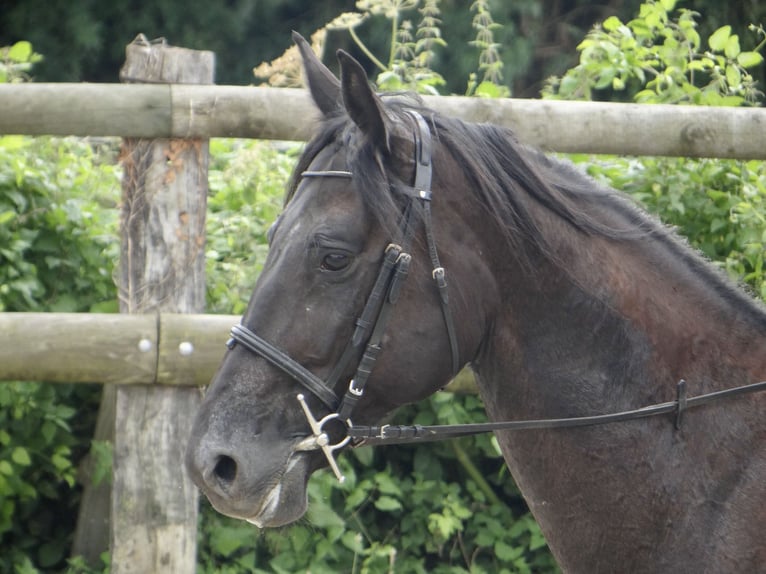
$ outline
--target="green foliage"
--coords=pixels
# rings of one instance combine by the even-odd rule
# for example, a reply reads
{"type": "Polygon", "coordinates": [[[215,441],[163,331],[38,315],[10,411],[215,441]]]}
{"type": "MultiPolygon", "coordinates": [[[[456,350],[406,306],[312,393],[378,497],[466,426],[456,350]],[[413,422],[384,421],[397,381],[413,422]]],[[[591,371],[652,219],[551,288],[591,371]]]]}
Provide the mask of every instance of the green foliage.
{"type": "Polygon", "coordinates": [[[75,455],[80,446],[71,425],[76,411],[73,405],[83,400],[83,395],[73,386],[55,389],[52,385],[24,383],[3,383],[0,387],[0,549],[0,572],[13,572],[16,567],[28,561],[42,568],[50,568],[65,559],[76,513],[75,480],[75,455]]]}
{"type": "MultiPolygon", "coordinates": [[[[639,16],[625,25],[613,16],[594,29],[581,45],[580,63],[561,78],[551,80],[546,96],[573,99],[588,99],[598,94],[624,94],[641,103],[691,103],[699,105],[737,106],[758,103],[764,95],[757,91],[747,70],[764,64],[761,52],[766,44],[764,39],[751,51],[741,51],[738,35],[728,25],[720,27],[705,41],[696,33],[696,13],[681,8],[673,18],[674,0],[649,1],[641,6],[639,16]]],[[[618,189],[624,190],[679,231],[712,260],[729,271],[732,276],[747,283],[759,296],[766,299],[766,283],[763,272],[766,249],[766,222],[764,215],[766,196],[766,163],[759,161],[741,161],[708,159],[579,157],[575,159],[586,164],[590,174],[618,189]]],[[[766,36],[762,28],[751,27],[760,38],[766,36]]]]}
{"type": "Polygon", "coordinates": [[[0,83],[13,83],[26,80],[33,65],[43,60],[42,56],[34,52],[31,43],[27,41],[19,41],[11,46],[5,47],[0,47],[0,83]]]}
{"type": "MultiPolygon", "coordinates": [[[[0,311],[80,311],[116,309],[116,297],[111,267],[117,256],[116,233],[119,184],[112,161],[102,161],[103,153],[97,153],[88,142],[72,139],[25,138],[8,136],[0,138],[0,311]]],[[[98,387],[20,383],[0,383],[0,573],[46,571],[62,564],[67,555],[77,513],[76,466],[88,449],[98,402],[98,387]]]]}
{"type": "Polygon", "coordinates": [[[470,43],[480,49],[479,60],[479,71],[484,75],[477,85],[477,75],[472,73],[469,79],[466,95],[472,95],[484,97],[510,97],[510,89],[503,84],[503,62],[500,55],[500,45],[495,42],[493,32],[502,27],[493,21],[488,2],[484,0],[475,0],[470,9],[474,14],[472,22],[472,26],[476,32],[476,39],[470,43]]]}
{"type": "MultiPolygon", "coordinates": [[[[731,26],[723,26],[714,32],[704,44],[697,30],[697,13],[687,9],[678,9],[674,19],[675,0],[647,1],[641,5],[639,15],[625,24],[614,15],[594,28],[579,46],[581,62],[559,79],[554,77],[544,92],[544,96],[566,99],[593,99],[597,97],[612,99],[631,99],[640,103],[688,103],[700,105],[737,105],[754,102],[759,95],[749,69],[759,66],[764,61],[759,51],[764,41],[752,51],[741,50],[738,34],[731,33],[731,26]]],[[[763,28],[751,28],[763,37],[763,28]]]]}
{"type": "Polygon", "coordinates": [[[262,268],[268,248],[266,234],[282,207],[282,198],[299,149],[295,144],[283,148],[264,142],[246,143],[220,139],[211,141],[211,162],[209,170],[209,188],[206,260],[207,288],[207,310],[212,313],[239,314],[244,312],[257,276],[262,268]]]}
{"type": "MultiPolygon", "coordinates": [[[[325,26],[329,30],[347,30],[356,44],[380,71],[376,80],[379,90],[396,91],[408,90],[426,94],[438,95],[438,88],[445,86],[445,79],[432,67],[437,55],[437,48],[445,48],[447,44],[442,35],[439,0],[424,0],[422,8],[419,0],[358,0],[356,5],[359,12],[344,13],[325,26]],[[390,55],[386,63],[377,58],[356,33],[356,29],[367,20],[375,21],[380,17],[388,19],[390,28],[390,55]],[[415,10],[421,15],[416,27],[407,17],[415,10]]],[[[470,76],[467,94],[494,97],[509,95],[508,88],[502,84],[502,71],[503,65],[498,44],[494,42],[493,33],[498,27],[492,19],[489,3],[484,0],[475,0],[470,9],[473,14],[472,26],[476,33],[476,38],[468,43],[478,49],[478,68],[483,77],[479,83],[475,73],[470,76]]]]}
{"type": "Polygon", "coordinates": [[[112,273],[118,247],[114,239],[117,232],[117,203],[119,195],[119,183],[115,166],[102,160],[91,145],[82,140],[66,139],[28,138],[17,136],[0,137],[0,311],[48,311],[67,312],[93,310],[117,310],[112,273]]]}

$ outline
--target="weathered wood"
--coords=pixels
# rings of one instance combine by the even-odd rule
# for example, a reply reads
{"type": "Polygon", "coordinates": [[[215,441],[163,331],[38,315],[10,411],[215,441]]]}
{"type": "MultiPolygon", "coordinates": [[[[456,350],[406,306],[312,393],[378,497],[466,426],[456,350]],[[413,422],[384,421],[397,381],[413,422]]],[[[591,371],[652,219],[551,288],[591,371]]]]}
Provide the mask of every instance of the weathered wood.
{"type": "MultiPolygon", "coordinates": [[[[117,390],[112,504],[111,571],[115,574],[153,572],[195,572],[196,565],[197,491],[183,469],[183,458],[193,418],[200,401],[200,393],[197,389],[148,386],[119,386],[117,390]]],[[[165,312],[197,313],[205,310],[204,254],[207,187],[208,141],[199,139],[177,139],[149,141],[125,139],[123,149],[123,193],[121,227],[120,287],[121,311],[129,313],[165,312]]],[[[128,47],[123,76],[131,81],[213,83],[213,54],[171,47],[164,44],[149,44],[139,39],[128,47]]]]}
{"type": "Polygon", "coordinates": [[[156,366],[156,353],[142,351],[157,348],[157,318],[152,315],[124,317],[112,315],[29,313],[1,313],[0,318],[0,379],[33,381],[130,383],[145,382],[154,378],[156,366]]]}
{"type": "Polygon", "coordinates": [[[132,315],[122,314],[36,313],[0,313],[0,381],[43,381],[55,383],[90,383],[145,384],[151,382],[173,385],[204,386],[210,381],[225,351],[224,343],[228,337],[230,327],[240,321],[237,315],[161,314],[132,315]]]}
{"type": "Polygon", "coordinates": [[[218,367],[226,349],[224,344],[229,337],[230,327],[240,322],[240,317],[228,315],[223,316],[205,315],[179,315],[161,314],[160,319],[160,333],[156,379],[157,383],[169,385],[186,384],[205,385],[209,383],[218,367]]]}
{"type": "Polygon", "coordinates": [[[171,132],[171,86],[148,85],[28,83],[29,89],[18,90],[13,88],[14,84],[0,84],[0,134],[97,136],[108,135],[130,137],[167,137],[171,132]]]}
{"type": "MultiPolygon", "coordinates": [[[[231,137],[284,140],[306,140],[309,136],[317,113],[304,90],[235,86],[78,84],[29,84],[0,84],[0,134],[110,136],[155,138],[164,137],[198,138],[231,137]]],[[[766,108],[737,108],[509,99],[450,97],[423,97],[426,104],[443,113],[471,121],[490,122],[514,129],[521,140],[551,151],[573,153],[766,159],[766,108]]]]}
{"type": "MultiPolygon", "coordinates": [[[[106,385],[101,410],[114,410],[115,418],[111,425],[101,416],[97,434],[113,435],[114,451],[113,481],[110,507],[103,506],[106,487],[86,488],[79,521],[87,528],[93,521],[82,517],[110,513],[111,571],[117,574],[151,572],[195,572],[196,560],[197,492],[183,470],[183,454],[200,396],[196,389],[146,385],[106,385]]],[[[135,314],[164,312],[191,313],[204,311],[204,253],[208,150],[207,141],[170,139],[149,141],[132,138],[123,141],[123,185],[119,295],[121,312],[135,314]]],[[[213,55],[150,43],[141,37],[126,49],[125,77],[132,81],[212,83],[213,55]]],[[[89,535],[101,543],[100,532],[81,533],[79,524],[76,541],[88,540],[89,535]]],[[[91,541],[83,553],[88,561],[92,561],[97,543],[91,541]]]]}

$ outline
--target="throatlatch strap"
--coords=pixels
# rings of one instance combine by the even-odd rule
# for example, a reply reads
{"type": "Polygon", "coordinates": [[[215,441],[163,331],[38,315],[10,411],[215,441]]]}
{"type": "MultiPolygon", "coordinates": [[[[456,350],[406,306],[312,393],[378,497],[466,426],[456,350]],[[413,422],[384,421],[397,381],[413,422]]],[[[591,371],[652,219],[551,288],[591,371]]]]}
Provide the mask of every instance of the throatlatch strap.
{"type": "Polygon", "coordinates": [[[419,126],[415,133],[416,157],[416,166],[415,183],[416,195],[423,203],[423,217],[429,255],[432,266],[432,276],[438,288],[442,312],[446,327],[449,341],[452,359],[452,374],[456,375],[460,368],[458,344],[456,330],[449,302],[449,296],[445,270],[441,265],[432,229],[431,202],[432,192],[432,140],[430,130],[426,121],[418,112],[409,111],[419,126]]]}

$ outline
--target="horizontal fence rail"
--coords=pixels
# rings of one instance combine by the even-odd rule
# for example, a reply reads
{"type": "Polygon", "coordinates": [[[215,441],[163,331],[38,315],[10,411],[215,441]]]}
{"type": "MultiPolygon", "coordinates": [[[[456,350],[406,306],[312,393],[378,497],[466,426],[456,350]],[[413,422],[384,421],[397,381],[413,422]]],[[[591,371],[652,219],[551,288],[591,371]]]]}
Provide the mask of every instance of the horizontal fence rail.
{"type": "MultiPolygon", "coordinates": [[[[161,313],[140,315],[132,314],[56,313],[0,312],[0,381],[43,381],[53,383],[88,383],[153,384],[205,386],[209,384],[223,357],[230,328],[242,318],[236,315],[188,314],[161,313]]],[[[477,392],[473,376],[467,368],[446,388],[452,392],[477,392]]]]}
{"type": "Polygon", "coordinates": [[[241,320],[238,315],[158,314],[12,313],[0,313],[0,380],[22,380],[64,383],[173,384],[183,381],[187,384],[200,386],[208,384],[223,356],[229,329],[241,320]]]}
{"type": "MultiPolygon", "coordinates": [[[[305,141],[310,135],[317,113],[306,92],[298,89],[233,86],[210,86],[171,84],[29,84],[0,84],[0,134],[198,138],[227,137],[305,141]]],[[[523,142],[556,152],[630,155],[766,159],[766,109],[555,101],[543,100],[470,98],[460,96],[426,97],[425,104],[442,113],[474,122],[487,122],[512,128],[523,142]]]]}

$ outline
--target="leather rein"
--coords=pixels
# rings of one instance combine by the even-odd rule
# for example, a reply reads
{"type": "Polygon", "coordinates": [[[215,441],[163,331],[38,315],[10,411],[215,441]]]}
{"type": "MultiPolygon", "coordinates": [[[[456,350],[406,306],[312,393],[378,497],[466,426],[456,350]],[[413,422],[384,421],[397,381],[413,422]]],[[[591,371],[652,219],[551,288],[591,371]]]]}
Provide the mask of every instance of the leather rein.
{"type": "MultiPolygon", "coordinates": [[[[456,330],[450,307],[445,269],[441,266],[433,235],[430,204],[432,197],[432,136],[426,120],[416,111],[408,111],[418,127],[414,132],[415,154],[415,180],[413,188],[405,190],[409,200],[401,217],[399,238],[385,248],[380,269],[362,313],[356,321],[353,333],[341,357],[326,380],[322,380],[288,355],[242,324],[233,326],[226,346],[232,350],[237,344],[262,357],[294,379],[329,409],[331,414],[317,420],[311,411],[302,393],[296,396],[313,432],[295,446],[295,450],[322,450],[337,478],[343,483],[344,477],[336,462],[334,452],[349,444],[353,446],[416,443],[449,439],[502,430],[554,429],[580,427],[624,421],[675,412],[675,427],[679,430],[684,411],[721,399],[766,390],[765,381],[691,397],[687,397],[685,380],[678,381],[676,400],[627,411],[593,416],[432,426],[403,425],[362,426],[353,424],[351,417],[355,407],[361,397],[382,347],[383,335],[403,284],[407,277],[412,257],[408,251],[416,230],[418,208],[414,205],[419,202],[432,268],[432,275],[438,290],[443,315],[451,350],[453,376],[461,369],[456,330]],[[346,436],[333,445],[324,427],[331,420],[338,420],[346,426],[346,436]],[[351,363],[360,353],[354,375],[342,396],[338,397],[334,390],[351,363]]],[[[303,171],[302,178],[327,177],[352,178],[352,172],[339,170],[303,171]]]]}

